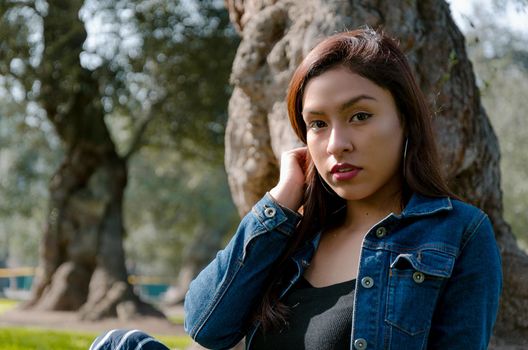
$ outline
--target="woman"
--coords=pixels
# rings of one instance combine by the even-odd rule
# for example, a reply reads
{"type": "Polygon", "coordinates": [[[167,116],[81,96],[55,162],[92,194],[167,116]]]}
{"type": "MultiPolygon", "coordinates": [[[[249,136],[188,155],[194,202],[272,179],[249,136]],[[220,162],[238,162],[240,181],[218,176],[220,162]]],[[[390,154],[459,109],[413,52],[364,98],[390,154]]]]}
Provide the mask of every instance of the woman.
{"type": "Polygon", "coordinates": [[[192,283],[186,298],[186,329],[199,343],[212,348],[229,348],[246,335],[247,348],[332,349],[336,348],[377,349],[485,349],[494,323],[501,286],[500,259],[489,220],[480,210],[454,199],[441,176],[435,149],[430,116],[423,96],[413,78],[405,57],[390,38],[367,29],[332,36],[315,47],[293,74],[287,98],[290,121],[298,137],[307,147],[289,152],[282,156],[280,181],[246,216],[232,241],[192,283]],[[343,283],[355,280],[348,292],[355,295],[347,299],[344,291],[337,299],[334,291],[319,296],[314,303],[306,289],[337,287],[347,291],[343,283]],[[334,305],[336,309],[317,310],[317,304],[334,305]],[[340,311],[351,310],[349,320],[340,311]],[[302,219],[295,213],[302,207],[302,219]]]}
{"type": "Polygon", "coordinates": [[[185,300],[185,330],[199,343],[208,348],[228,349],[246,337],[246,349],[486,349],[496,316],[501,286],[500,257],[489,220],[481,210],[457,200],[449,191],[441,174],[434,142],[429,111],[404,56],[392,39],[369,28],[335,35],[323,41],[308,54],[293,75],[287,96],[289,119],[298,137],[307,146],[282,154],[280,181],[247,214],[230,242],[191,284],[185,300]]]}

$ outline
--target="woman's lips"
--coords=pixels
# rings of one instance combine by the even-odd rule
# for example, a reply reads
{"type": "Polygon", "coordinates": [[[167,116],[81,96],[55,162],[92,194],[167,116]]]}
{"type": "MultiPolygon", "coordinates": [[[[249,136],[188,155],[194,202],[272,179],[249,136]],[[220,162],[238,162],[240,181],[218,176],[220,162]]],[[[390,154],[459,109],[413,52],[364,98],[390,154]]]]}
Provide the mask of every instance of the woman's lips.
{"type": "Polygon", "coordinates": [[[363,169],[350,164],[344,163],[341,163],[334,165],[331,170],[331,173],[334,181],[342,181],[349,180],[355,177],[355,176],[363,169]]]}

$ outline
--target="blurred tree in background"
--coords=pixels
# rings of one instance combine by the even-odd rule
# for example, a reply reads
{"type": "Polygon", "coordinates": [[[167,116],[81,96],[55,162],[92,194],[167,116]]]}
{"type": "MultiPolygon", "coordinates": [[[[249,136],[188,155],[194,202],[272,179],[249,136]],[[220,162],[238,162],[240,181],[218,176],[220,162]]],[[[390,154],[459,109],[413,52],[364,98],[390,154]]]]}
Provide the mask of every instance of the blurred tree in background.
{"type": "MultiPolygon", "coordinates": [[[[52,177],[48,210],[41,249],[40,263],[31,304],[44,309],[76,309],[84,304],[82,316],[93,319],[115,315],[120,309],[122,315],[153,311],[135,297],[128,283],[122,246],[124,231],[122,208],[129,164],[137,171],[136,184],[128,191],[133,200],[126,204],[130,223],[152,242],[151,250],[142,242],[130,246],[131,255],[139,258],[155,256],[158,262],[171,251],[176,257],[186,241],[199,240],[200,235],[210,236],[218,248],[225,230],[232,225],[234,210],[228,196],[223,169],[223,133],[229,89],[227,80],[237,41],[221,3],[213,1],[192,2],[156,1],[13,1],[0,4],[1,25],[0,70],[4,99],[13,109],[3,108],[2,128],[9,136],[15,127],[44,131],[47,137],[34,136],[43,140],[60,140],[51,147],[26,150],[19,147],[19,140],[4,138],[3,167],[8,181],[2,181],[2,192],[10,199],[13,183],[19,184],[36,171],[31,155],[45,150],[54,153],[40,172],[40,184],[54,165],[61,164],[52,177]],[[86,40],[85,26],[80,17],[96,33],[86,40]],[[142,156],[136,167],[132,158],[139,150],[142,156]],[[23,172],[13,172],[24,166],[23,156],[28,156],[23,172]]],[[[39,200],[27,205],[42,213],[45,194],[14,186],[39,200]]],[[[2,207],[2,214],[9,215],[16,213],[35,220],[36,216],[8,203],[2,207]]],[[[18,228],[11,227],[2,236],[9,241],[18,228]]],[[[180,264],[173,258],[166,266],[173,266],[175,274],[180,264]]],[[[190,262],[198,265],[211,258],[207,256],[190,262]]]]}

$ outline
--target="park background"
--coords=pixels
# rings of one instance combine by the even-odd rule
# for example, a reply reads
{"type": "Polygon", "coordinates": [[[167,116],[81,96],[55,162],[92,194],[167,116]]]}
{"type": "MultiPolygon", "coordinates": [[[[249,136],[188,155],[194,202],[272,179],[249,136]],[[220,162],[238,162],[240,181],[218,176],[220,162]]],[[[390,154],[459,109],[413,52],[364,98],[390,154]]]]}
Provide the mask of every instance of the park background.
{"type": "MultiPolygon", "coordinates": [[[[116,186],[124,186],[122,201],[124,268],[116,265],[117,274],[126,274],[134,292],[163,310],[173,310],[172,322],[181,325],[180,303],[190,280],[232,235],[240,217],[232,198],[225,169],[224,152],[229,99],[233,91],[229,78],[241,36],[231,22],[223,1],[175,1],[93,0],[64,2],[8,0],[0,5],[0,267],[5,268],[0,283],[2,296],[28,301],[35,292],[34,274],[52,269],[42,264],[42,254],[53,255],[58,260],[70,242],[80,245],[79,262],[94,259],[81,248],[93,243],[82,238],[101,227],[102,205],[115,199],[116,186]],[[105,176],[127,178],[124,183],[93,186],[70,201],[73,205],[64,215],[71,224],[64,242],[52,245],[49,238],[53,203],[60,200],[50,194],[61,165],[77,148],[82,155],[96,144],[115,152],[109,163],[120,165],[93,181],[104,182],[105,176]],[[68,42],[72,49],[55,52],[46,48],[68,42]],[[50,20],[48,15],[54,5],[63,11],[50,20]],[[45,26],[54,40],[45,44],[45,26]],[[76,99],[61,95],[66,90],[76,99]]],[[[528,151],[528,117],[528,4],[523,0],[485,1],[451,0],[450,5],[455,20],[464,34],[467,53],[472,62],[483,104],[500,142],[504,216],[522,249],[528,248],[528,151]]],[[[142,308],[110,312],[104,309],[83,307],[83,282],[66,276],[81,276],[84,272],[70,266],[64,273],[64,288],[44,286],[40,292],[44,296],[34,303],[38,309],[79,309],[77,317],[97,323],[109,316],[123,320],[142,308]],[[65,290],[78,290],[76,295],[65,297],[65,290]]],[[[8,331],[9,325],[2,321],[1,334],[8,331]]],[[[102,276],[100,284],[107,284],[108,277],[102,276]]]]}

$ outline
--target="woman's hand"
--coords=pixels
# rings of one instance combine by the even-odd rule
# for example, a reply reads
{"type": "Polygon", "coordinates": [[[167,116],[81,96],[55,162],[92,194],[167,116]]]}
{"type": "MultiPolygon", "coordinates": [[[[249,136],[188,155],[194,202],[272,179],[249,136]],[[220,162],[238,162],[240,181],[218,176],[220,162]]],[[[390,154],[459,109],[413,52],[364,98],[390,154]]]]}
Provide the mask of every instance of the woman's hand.
{"type": "Polygon", "coordinates": [[[307,152],[307,147],[301,147],[283,153],[281,156],[280,173],[280,178],[278,184],[270,190],[270,194],[279,204],[292,210],[297,211],[301,205],[304,193],[305,183],[305,168],[307,152]]]}

